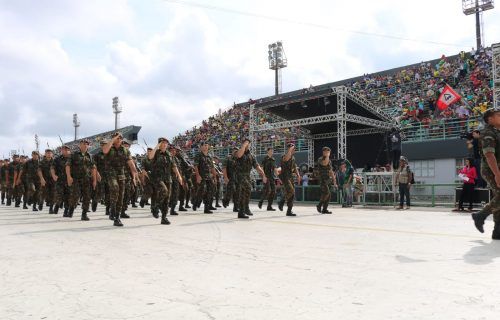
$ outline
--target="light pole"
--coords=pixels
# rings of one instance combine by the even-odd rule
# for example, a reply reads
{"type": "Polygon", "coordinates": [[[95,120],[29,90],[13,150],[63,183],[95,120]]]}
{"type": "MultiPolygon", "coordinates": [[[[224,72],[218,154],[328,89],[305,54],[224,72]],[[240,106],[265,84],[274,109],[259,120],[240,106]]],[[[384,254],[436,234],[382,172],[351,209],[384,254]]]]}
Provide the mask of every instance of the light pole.
{"type": "Polygon", "coordinates": [[[115,130],[117,130],[119,126],[119,115],[122,111],[122,108],[120,104],[119,99],[118,97],[114,97],[112,100],[112,105],[113,111],[115,115],[115,130]]]}
{"type": "Polygon", "coordinates": [[[269,69],[274,70],[275,72],[275,95],[278,95],[281,91],[281,69],[287,67],[287,59],[283,47],[282,42],[278,40],[278,42],[270,44],[268,47],[268,51],[269,69]]]}
{"type": "Polygon", "coordinates": [[[482,46],[481,24],[482,22],[482,12],[489,10],[494,8],[494,0],[462,0],[462,7],[464,15],[470,15],[475,14],[476,20],[476,50],[479,50],[482,46]]]}
{"type": "Polygon", "coordinates": [[[78,117],[76,113],[74,114],[73,115],[73,125],[75,129],[74,137],[74,141],[76,141],[78,138],[78,129],[80,125],[80,120],[79,122],[78,117]]]}

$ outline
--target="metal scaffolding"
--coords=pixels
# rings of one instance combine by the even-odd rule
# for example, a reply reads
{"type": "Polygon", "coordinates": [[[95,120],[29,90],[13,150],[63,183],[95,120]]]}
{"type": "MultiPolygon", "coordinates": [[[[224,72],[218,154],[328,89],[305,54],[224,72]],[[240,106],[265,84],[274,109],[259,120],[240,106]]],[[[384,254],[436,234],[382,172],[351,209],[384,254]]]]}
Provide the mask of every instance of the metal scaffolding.
{"type": "Polygon", "coordinates": [[[500,43],[497,43],[492,45],[492,65],[493,65],[492,69],[493,73],[493,104],[494,108],[500,108],[500,43]]]}

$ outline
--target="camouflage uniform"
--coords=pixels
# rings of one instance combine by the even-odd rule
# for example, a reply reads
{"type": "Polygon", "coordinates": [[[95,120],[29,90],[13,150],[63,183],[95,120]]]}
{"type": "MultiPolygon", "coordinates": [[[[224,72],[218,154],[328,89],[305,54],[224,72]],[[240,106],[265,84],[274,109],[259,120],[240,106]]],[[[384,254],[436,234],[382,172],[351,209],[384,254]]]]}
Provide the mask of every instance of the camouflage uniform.
{"type": "Polygon", "coordinates": [[[320,197],[320,201],[317,207],[320,213],[328,213],[327,208],[329,204],[331,196],[331,184],[332,182],[330,174],[333,170],[330,159],[327,165],[323,165],[324,157],[319,157],[316,163],[315,174],[319,180],[321,196],[320,197]]]}
{"type": "Polygon", "coordinates": [[[171,155],[167,149],[164,153],[160,150],[156,150],[152,163],[152,168],[153,182],[155,185],[156,195],[157,204],[162,214],[162,221],[166,219],[166,216],[168,212],[170,202],[172,179],[172,174],[175,167],[176,169],[176,165],[171,155]]]}
{"type": "Polygon", "coordinates": [[[239,206],[238,216],[252,215],[249,208],[249,204],[250,200],[252,184],[250,175],[252,168],[256,169],[258,165],[256,159],[247,149],[241,158],[236,159],[236,164],[238,180],[239,206]]]}
{"type": "Polygon", "coordinates": [[[267,178],[267,182],[264,185],[259,205],[260,207],[266,198],[268,202],[268,209],[271,209],[272,205],[274,199],[276,194],[276,190],[275,177],[274,172],[276,167],[275,162],[275,158],[267,156],[262,160],[262,168],[267,178]]]}
{"type": "Polygon", "coordinates": [[[109,151],[104,158],[105,167],[104,170],[107,184],[109,191],[109,207],[110,219],[118,220],[122,212],[123,201],[125,192],[126,176],[126,171],[129,171],[127,167],[127,162],[132,159],[129,150],[123,146],[116,147],[112,145],[109,151]]]}
{"type": "Polygon", "coordinates": [[[4,204],[5,204],[5,200],[7,193],[7,180],[8,164],[6,163],[2,163],[2,165],[0,168],[0,181],[1,199],[1,203],[4,204]]]}
{"type": "Polygon", "coordinates": [[[219,202],[220,201],[221,189],[222,184],[221,183],[222,174],[222,170],[220,162],[218,164],[214,163],[214,168],[216,168],[216,172],[218,173],[216,177],[216,182],[214,186],[214,195],[216,202],[216,207],[220,207],[219,202]]]}
{"type": "Polygon", "coordinates": [[[40,202],[41,198],[41,192],[40,194],[41,188],[40,179],[38,175],[40,168],[40,161],[38,160],[30,159],[25,162],[22,168],[22,179],[24,179],[25,192],[25,196],[28,200],[28,204],[33,204],[33,210],[36,211],[36,205],[40,202]]]}
{"type": "MultiPolygon", "coordinates": [[[[178,201],[180,189],[181,187],[177,178],[174,174],[172,180],[171,190],[170,203],[170,208],[171,208],[170,212],[172,215],[176,215],[177,213],[175,210],[178,201]]],[[[176,156],[171,158],[177,168],[180,168],[180,164],[179,160],[176,156]]]]}
{"type": "Polygon", "coordinates": [[[7,201],[5,205],[10,206],[13,200],[15,201],[14,194],[14,185],[13,187],[14,179],[14,172],[15,164],[14,166],[15,161],[12,161],[6,168],[6,175],[5,179],[6,187],[6,191],[7,201]]]}
{"type": "Polygon", "coordinates": [[[193,210],[200,206],[202,201],[203,201],[205,207],[205,211],[209,211],[212,200],[214,189],[214,185],[213,181],[212,170],[214,165],[212,159],[209,155],[205,155],[201,152],[199,152],[194,159],[195,165],[198,169],[198,172],[201,177],[202,181],[197,186],[196,202],[193,206],[193,210]]]}
{"type": "Polygon", "coordinates": [[[226,208],[232,198],[234,205],[233,211],[237,213],[238,209],[239,195],[237,191],[237,174],[235,157],[233,155],[229,155],[226,159],[224,167],[226,168],[226,172],[228,177],[228,182],[226,187],[226,191],[224,195],[223,203],[226,208]]]}
{"type": "Polygon", "coordinates": [[[70,195],[71,191],[67,184],[67,178],[65,168],[67,160],[68,162],[69,156],[68,158],[63,155],[58,155],[52,164],[52,168],[58,178],[55,184],[55,198],[54,200],[55,208],[54,212],[57,213],[60,208],[65,208],[65,216],[67,216],[69,205],[70,195]]]}
{"type": "Polygon", "coordinates": [[[493,197],[490,202],[486,205],[482,211],[489,214],[493,214],[495,223],[500,223],[500,188],[496,185],[495,177],[486,160],[485,154],[490,152],[494,153],[497,160],[497,165],[500,164],[500,131],[490,125],[487,125],[481,133],[481,143],[483,158],[482,156],[481,170],[481,174],[488,184],[493,193],[493,197]]]}
{"type": "Polygon", "coordinates": [[[51,172],[51,167],[53,167],[54,159],[51,159],[44,157],[40,163],[40,167],[42,174],[45,181],[45,185],[42,189],[42,196],[40,200],[40,206],[45,201],[50,208],[48,213],[53,213],[53,208],[55,197],[55,183],[52,177],[51,172]]]}
{"type": "Polygon", "coordinates": [[[156,205],[156,193],[154,188],[155,186],[153,182],[152,171],[152,161],[146,156],[142,162],[142,169],[147,173],[147,177],[144,178],[144,186],[140,204],[142,208],[147,203],[150,198],[151,200],[151,211],[153,211],[156,205]]]}
{"type": "Polygon", "coordinates": [[[180,172],[183,178],[185,188],[180,188],[179,197],[180,202],[179,209],[180,211],[184,211],[184,203],[186,206],[186,208],[189,208],[188,201],[189,203],[190,194],[193,186],[191,176],[192,178],[193,170],[191,166],[182,155],[178,152],[176,156],[178,160],[180,167],[180,172]]]}
{"type": "Polygon", "coordinates": [[[66,166],[71,168],[71,176],[73,179],[73,183],[71,187],[70,206],[70,217],[73,211],[76,207],[81,195],[82,199],[82,219],[89,211],[92,187],[92,171],[95,167],[92,158],[88,152],[83,153],[79,150],[74,153],[67,159],[66,166]]]}
{"type": "Polygon", "coordinates": [[[280,203],[280,208],[283,208],[284,203],[286,203],[288,208],[288,212],[291,213],[293,205],[295,195],[294,180],[294,174],[296,170],[296,161],[293,155],[288,161],[284,161],[285,155],[283,155],[281,159],[281,172],[279,177],[283,184],[284,193],[284,197],[280,203]]]}
{"type": "MultiPolygon", "coordinates": [[[[17,178],[18,181],[14,187],[13,192],[14,196],[16,200],[16,206],[19,206],[20,203],[22,198],[25,193],[25,177],[19,177],[23,165],[21,161],[17,162],[14,162],[14,174],[17,178]]],[[[24,200],[23,209],[27,209],[27,198],[22,199],[24,200]]]]}
{"type": "MultiPolygon", "coordinates": [[[[133,195],[135,191],[134,185],[132,179],[132,175],[130,171],[131,170],[126,170],[125,173],[125,181],[124,192],[123,203],[121,208],[121,212],[123,216],[128,208],[128,206],[131,202],[133,195]]],[[[132,160],[132,158],[129,159],[132,160]]]]}

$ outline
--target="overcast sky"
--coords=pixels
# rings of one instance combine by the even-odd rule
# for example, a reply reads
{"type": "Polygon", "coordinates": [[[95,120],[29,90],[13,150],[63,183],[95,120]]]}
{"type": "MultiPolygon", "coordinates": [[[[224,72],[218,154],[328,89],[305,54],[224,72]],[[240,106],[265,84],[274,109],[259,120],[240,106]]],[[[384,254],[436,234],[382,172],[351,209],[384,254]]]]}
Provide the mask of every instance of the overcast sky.
{"type": "MultiPolygon", "coordinates": [[[[283,41],[289,65],[283,72],[283,90],[287,91],[435,58],[442,54],[451,55],[475,46],[475,22],[472,16],[463,16],[460,0],[427,1],[400,1],[380,0],[350,1],[196,0],[190,2],[157,0],[0,0],[0,155],[7,156],[10,150],[23,150],[27,153],[35,148],[34,135],[39,134],[42,148],[59,145],[58,134],[66,141],[73,137],[72,114],[77,113],[81,122],[80,137],[113,129],[112,97],[119,96],[124,110],[121,116],[121,125],[141,125],[140,142],[144,138],[151,144],[160,136],[172,137],[199,123],[209,116],[238,102],[274,94],[274,74],[268,69],[267,45],[278,40],[283,41]],[[354,31],[421,40],[409,41],[363,34],[354,31]]],[[[500,41],[500,13],[497,8],[484,14],[485,38],[487,46],[500,41]]]]}

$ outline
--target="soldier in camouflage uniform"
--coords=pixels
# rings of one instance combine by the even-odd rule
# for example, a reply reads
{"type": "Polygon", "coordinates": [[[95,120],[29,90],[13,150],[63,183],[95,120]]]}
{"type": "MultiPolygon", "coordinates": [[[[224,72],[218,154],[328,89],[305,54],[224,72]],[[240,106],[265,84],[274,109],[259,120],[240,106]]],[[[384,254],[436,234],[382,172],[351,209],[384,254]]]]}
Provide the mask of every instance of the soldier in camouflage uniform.
{"type": "MultiPolygon", "coordinates": [[[[166,217],[169,209],[172,180],[173,173],[181,184],[183,183],[182,178],[172,157],[168,150],[169,141],[166,138],[160,137],[157,145],[149,157],[152,162],[153,174],[153,180],[155,184],[155,188],[157,193],[157,198],[158,206],[162,214],[161,224],[168,225],[170,223],[166,217]]],[[[158,218],[157,214],[154,218],[158,218]]]]}
{"type": "Polygon", "coordinates": [[[42,174],[43,178],[45,181],[45,185],[42,189],[42,195],[41,200],[39,204],[39,209],[42,210],[43,206],[44,201],[49,207],[49,214],[54,214],[53,207],[54,209],[55,193],[55,183],[54,178],[52,174],[51,169],[53,166],[54,161],[53,152],[51,149],[46,149],[44,157],[40,163],[40,167],[42,174]]]}
{"type": "Polygon", "coordinates": [[[272,204],[276,195],[275,173],[276,167],[275,160],[273,156],[273,149],[268,147],[266,157],[262,161],[262,167],[267,178],[267,183],[265,183],[263,189],[261,197],[257,207],[261,208],[265,199],[268,201],[267,211],[277,211],[272,206],[272,204]]]}
{"type": "Polygon", "coordinates": [[[38,151],[32,151],[32,158],[25,162],[21,170],[18,180],[19,182],[23,181],[24,176],[25,190],[25,197],[27,200],[28,204],[32,204],[32,211],[40,211],[37,208],[37,204],[39,204],[41,197],[41,188],[45,186],[45,181],[41,173],[39,155],[38,151]]]}
{"type": "Polygon", "coordinates": [[[64,144],[61,148],[61,153],[54,161],[52,166],[51,171],[54,176],[55,184],[55,201],[54,214],[57,214],[59,209],[64,208],[64,212],[63,217],[68,217],[69,207],[70,193],[70,189],[67,184],[66,167],[66,162],[71,158],[71,152],[69,147],[64,144]]]}
{"type": "Polygon", "coordinates": [[[96,188],[92,190],[92,212],[95,212],[99,203],[104,199],[106,205],[105,214],[109,216],[109,204],[106,198],[106,180],[105,159],[105,155],[103,151],[103,147],[107,144],[107,141],[103,140],[100,143],[101,150],[93,156],[93,161],[96,167],[96,173],[97,183],[96,188]]]}
{"type": "Polygon", "coordinates": [[[142,161],[142,167],[141,178],[143,182],[144,188],[143,193],[141,197],[140,206],[143,208],[147,203],[150,198],[151,200],[151,213],[154,215],[158,215],[158,209],[156,205],[156,192],[154,188],[155,186],[153,182],[152,175],[152,160],[149,159],[149,155],[154,156],[153,149],[148,147],[146,156],[142,161]]]}
{"type": "Polygon", "coordinates": [[[4,206],[7,193],[7,185],[6,181],[8,169],[9,159],[4,159],[6,160],[0,160],[0,182],[1,200],[1,204],[4,206]]]}
{"type": "Polygon", "coordinates": [[[180,165],[180,171],[184,181],[184,185],[179,191],[179,201],[180,199],[179,211],[187,211],[186,208],[190,208],[189,204],[188,204],[192,187],[192,181],[191,177],[193,173],[193,168],[192,164],[188,161],[182,153],[182,151],[180,148],[176,148],[177,154],[176,152],[176,157],[180,165]]]}
{"type": "Polygon", "coordinates": [[[279,177],[283,184],[284,191],[284,195],[283,199],[279,202],[278,206],[281,212],[286,201],[287,204],[287,216],[296,216],[292,211],[295,194],[294,181],[294,174],[296,175],[298,180],[298,184],[300,185],[301,178],[296,163],[294,156],[295,150],[295,145],[291,143],[287,145],[287,152],[282,156],[281,161],[281,171],[279,177]]]}
{"type": "Polygon", "coordinates": [[[110,220],[115,220],[113,225],[119,227],[124,226],[119,217],[123,217],[122,212],[123,200],[125,192],[126,176],[125,177],[127,171],[131,173],[133,181],[135,181],[137,174],[137,172],[129,150],[122,144],[123,136],[117,132],[113,134],[112,139],[103,146],[103,152],[105,156],[105,174],[106,180],[109,190],[109,216],[110,220]]]}
{"type": "Polygon", "coordinates": [[[238,218],[243,219],[248,219],[252,214],[249,208],[249,205],[252,187],[250,174],[252,169],[256,169],[261,176],[264,184],[267,183],[267,177],[255,158],[250,152],[250,139],[245,139],[242,145],[236,154],[236,163],[239,191],[239,205],[238,218]]]}
{"type": "Polygon", "coordinates": [[[14,192],[15,184],[14,185],[15,177],[14,175],[16,163],[16,162],[20,161],[18,155],[13,155],[12,158],[12,162],[9,163],[7,167],[6,178],[6,185],[7,199],[6,204],[7,206],[11,206],[13,200],[15,202],[14,192]]]}
{"type": "MultiPolygon", "coordinates": [[[[177,204],[179,196],[180,188],[182,187],[179,182],[175,174],[172,178],[171,192],[170,199],[170,214],[173,215],[178,215],[177,211],[175,211],[177,204]]],[[[182,172],[179,160],[177,156],[177,149],[172,145],[171,144],[169,150],[173,161],[180,172],[182,172]]]]}
{"type": "Polygon", "coordinates": [[[16,200],[16,207],[20,207],[21,199],[23,202],[23,209],[28,209],[27,202],[28,200],[26,195],[25,178],[26,177],[22,178],[20,174],[23,166],[26,161],[26,157],[23,155],[19,157],[19,161],[15,162],[14,171],[14,196],[16,200]]]}
{"type": "Polygon", "coordinates": [[[219,204],[220,200],[221,193],[221,189],[222,183],[221,185],[221,180],[223,177],[223,168],[222,170],[220,159],[216,156],[213,157],[214,163],[214,167],[217,173],[214,191],[214,195],[216,203],[215,208],[219,208],[222,206],[219,204]]]}
{"type": "Polygon", "coordinates": [[[236,162],[236,154],[239,149],[240,148],[234,147],[231,155],[228,155],[225,161],[223,169],[224,182],[226,186],[226,191],[222,202],[225,209],[228,206],[230,201],[233,200],[233,212],[239,212],[238,205],[239,196],[237,192],[237,187],[236,162]]]}
{"type": "Polygon", "coordinates": [[[82,210],[81,221],[89,221],[88,214],[90,207],[91,193],[92,189],[95,189],[97,182],[96,169],[91,156],[88,152],[88,150],[90,143],[88,140],[84,139],[79,142],[79,150],[72,154],[66,163],[66,173],[68,186],[71,188],[70,207],[67,216],[72,217],[81,195],[82,199],[82,210]]]}
{"type": "Polygon", "coordinates": [[[490,201],[480,212],[471,215],[475,223],[476,228],[482,233],[484,232],[484,222],[489,215],[493,213],[494,223],[494,229],[492,235],[492,239],[496,240],[500,240],[500,172],[499,168],[500,160],[500,110],[496,109],[488,109],[483,116],[486,126],[480,135],[481,139],[482,160],[481,167],[481,174],[493,192],[493,197],[490,201]]]}
{"type": "Polygon", "coordinates": [[[322,151],[323,153],[322,157],[318,158],[315,169],[315,174],[319,181],[321,194],[319,203],[317,206],[317,212],[324,214],[331,214],[332,212],[328,210],[328,206],[330,201],[331,195],[331,186],[332,182],[336,187],[336,180],[330,158],[330,154],[331,150],[329,147],[323,147],[322,151]]]}
{"type": "MultiPolygon", "coordinates": [[[[128,219],[130,217],[126,212],[131,201],[133,193],[135,192],[135,188],[133,178],[130,170],[126,170],[125,173],[125,187],[124,192],[123,203],[121,207],[121,212],[120,217],[128,219]]],[[[122,143],[123,147],[124,147],[129,151],[128,153],[130,154],[130,144],[127,140],[123,140],[122,143]]],[[[131,159],[134,166],[135,169],[135,164],[133,161],[132,156],[130,156],[130,161],[131,159]]]]}
{"type": "Polygon", "coordinates": [[[216,173],[212,159],[208,153],[209,148],[209,144],[205,142],[200,142],[200,152],[196,156],[194,160],[194,167],[196,178],[196,185],[197,191],[195,200],[193,204],[193,209],[195,212],[197,208],[201,206],[202,200],[204,204],[204,213],[209,214],[213,213],[211,210],[211,205],[213,197],[216,173]]]}

